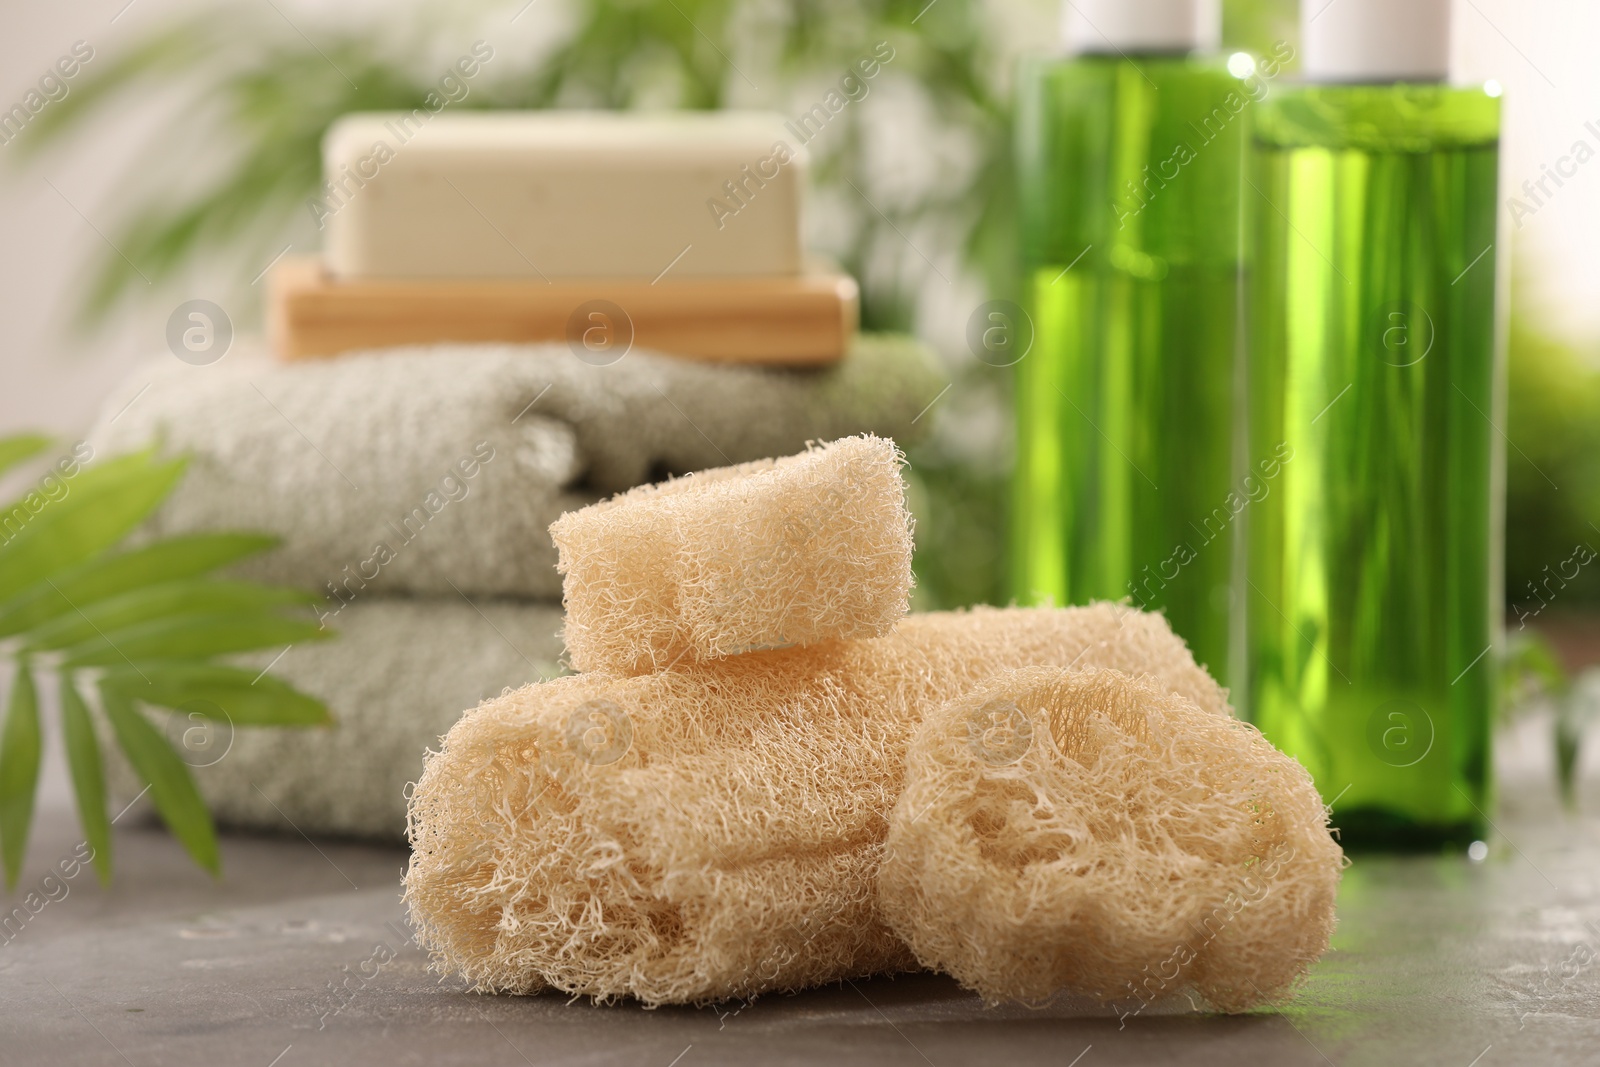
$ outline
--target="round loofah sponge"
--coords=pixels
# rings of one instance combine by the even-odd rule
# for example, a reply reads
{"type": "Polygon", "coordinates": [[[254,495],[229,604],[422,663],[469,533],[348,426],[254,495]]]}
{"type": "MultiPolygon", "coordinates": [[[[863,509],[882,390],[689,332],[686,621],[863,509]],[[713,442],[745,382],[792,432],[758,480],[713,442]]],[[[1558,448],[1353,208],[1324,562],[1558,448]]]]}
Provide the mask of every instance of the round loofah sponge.
{"type": "Polygon", "coordinates": [[[944,970],[991,1001],[1043,999],[1061,990],[1138,1005],[1181,991],[1195,992],[1219,1011],[1238,1011],[1280,998],[1328,946],[1343,859],[1309,775],[1297,762],[1275,750],[1254,727],[1204,707],[1160,681],[1111,669],[1036,667],[1000,673],[928,715],[908,748],[906,784],[893,812],[878,885],[883,914],[924,966],[944,970]]]}
{"type": "Polygon", "coordinates": [[[413,852],[405,884],[411,919],[436,965],[491,991],[532,992],[548,987],[599,998],[633,996],[651,1004],[711,1001],[912,967],[914,958],[879,915],[876,873],[906,765],[906,747],[924,712],[964,693],[996,670],[1032,665],[1094,665],[1144,673],[1220,721],[1228,715],[1224,695],[1159,616],[1104,604],[1072,609],[991,609],[909,616],[886,637],[743,655],[637,676],[601,671],[565,677],[506,694],[465,714],[427,761],[411,800],[409,829],[413,852]]]}
{"type": "Polygon", "coordinates": [[[911,585],[912,528],[899,471],[904,460],[892,441],[868,435],[841,439],[788,457],[710,470],[634,490],[563,516],[549,527],[559,555],[567,617],[564,635],[572,665],[581,671],[605,668],[633,674],[662,669],[689,659],[713,659],[751,651],[883,635],[906,613],[911,585]]]}

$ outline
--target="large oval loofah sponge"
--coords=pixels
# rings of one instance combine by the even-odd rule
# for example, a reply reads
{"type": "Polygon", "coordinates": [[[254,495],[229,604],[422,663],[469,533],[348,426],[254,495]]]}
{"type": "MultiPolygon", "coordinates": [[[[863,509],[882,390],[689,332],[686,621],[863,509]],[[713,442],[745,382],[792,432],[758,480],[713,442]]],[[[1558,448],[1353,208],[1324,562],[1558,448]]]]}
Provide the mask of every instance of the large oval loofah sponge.
{"type": "Polygon", "coordinates": [[[559,554],[567,616],[564,637],[574,669],[642,673],[693,660],[714,659],[751,651],[883,635],[906,613],[911,585],[912,535],[900,474],[903,458],[892,441],[867,435],[841,439],[789,457],[709,470],[632,491],[562,516],[549,528],[559,554]]]}
{"type": "Polygon", "coordinates": [[[645,675],[593,672],[526,687],[468,711],[427,761],[410,806],[411,859],[405,894],[419,939],[441,969],[459,973],[483,989],[530,993],[547,987],[602,998],[633,996],[652,1004],[704,1002],[912,967],[912,955],[879,916],[876,872],[906,764],[906,747],[924,712],[965,692],[998,669],[1041,664],[1102,666],[1147,673],[1220,720],[1227,716],[1225,697],[1161,617],[1101,603],[1076,609],[992,609],[910,616],[886,637],[738,656],[645,675]]]}
{"type": "Polygon", "coordinates": [[[999,674],[928,715],[908,748],[906,786],[894,809],[878,884],[882,911],[924,966],[946,971],[990,1000],[1040,1000],[1061,991],[1141,1004],[1182,991],[1196,992],[1217,1010],[1238,1011],[1280,998],[1328,946],[1343,855],[1326,828],[1326,812],[1306,770],[1271,746],[1254,727],[1200,707],[1165,684],[1117,670],[1034,667],[999,674]]]}

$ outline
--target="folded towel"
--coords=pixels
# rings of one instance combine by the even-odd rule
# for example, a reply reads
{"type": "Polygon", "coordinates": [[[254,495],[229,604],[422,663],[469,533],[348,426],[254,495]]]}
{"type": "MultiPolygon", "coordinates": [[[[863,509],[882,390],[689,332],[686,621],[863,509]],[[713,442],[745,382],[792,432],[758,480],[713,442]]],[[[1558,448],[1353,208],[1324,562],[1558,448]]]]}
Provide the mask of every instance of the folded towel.
{"type": "Polygon", "coordinates": [[[241,352],[199,368],[166,357],[137,373],[110,400],[89,441],[101,456],[156,442],[193,456],[189,474],[147,527],[153,535],[219,529],[265,529],[285,538],[282,547],[241,569],[245,577],[314,587],[329,597],[329,612],[360,595],[425,594],[560,598],[562,587],[547,526],[563,512],[662,476],[797,452],[808,442],[866,432],[902,439],[945,383],[929,352],[908,338],[868,336],[839,365],[819,371],[708,364],[634,351],[609,367],[586,364],[564,345],[450,345],[391,350],[319,362],[283,364],[241,352]]]}
{"type": "MultiPolygon", "coordinates": [[[[326,701],[337,721],[334,730],[219,727],[211,737],[186,731],[205,724],[174,715],[165,732],[189,764],[203,796],[220,825],[273,831],[333,834],[402,841],[406,829],[407,785],[420,775],[425,749],[436,748],[463,711],[512,688],[559,674],[561,612],[558,605],[486,601],[475,604],[453,593],[448,598],[374,599],[352,604],[337,618],[338,640],[294,647],[273,665],[274,674],[326,701]]],[[[116,808],[134,798],[143,787],[107,738],[107,766],[116,808]]],[[[274,654],[266,654],[257,665],[265,667],[274,654]]]]}

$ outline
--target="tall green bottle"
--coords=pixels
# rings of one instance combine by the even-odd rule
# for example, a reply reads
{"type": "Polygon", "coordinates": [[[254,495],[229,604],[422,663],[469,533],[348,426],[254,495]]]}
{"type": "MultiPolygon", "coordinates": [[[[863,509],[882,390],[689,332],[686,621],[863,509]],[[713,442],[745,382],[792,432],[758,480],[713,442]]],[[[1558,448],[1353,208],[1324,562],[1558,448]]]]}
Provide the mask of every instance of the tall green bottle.
{"type": "Polygon", "coordinates": [[[1483,836],[1490,803],[1490,731],[1495,703],[1501,600],[1503,390],[1497,327],[1498,86],[1456,87],[1447,84],[1448,0],[1307,0],[1303,7],[1305,85],[1278,88],[1255,114],[1252,218],[1255,272],[1249,378],[1250,455],[1284,453],[1272,493],[1248,510],[1245,581],[1248,673],[1235,697],[1268,738],[1311,769],[1347,845],[1405,848],[1465,844],[1483,836]]]}
{"type": "Polygon", "coordinates": [[[1249,491],[1235,480],[1237,366],[1242,334],[1241,188],[1250,113],[1267,93],[1282,56],[1257,66],[1247,57],[1214,54],[1219,19],[1215,5],[1198,0],[1072,0],[1065,8],[1069,54],[1026,62],[1019,73],[1017,134],[1021,231],[1033,345],[1015,368],[1017,447],[1010,560],[1013,594],[1024,603],[1130,599],[1138,607],[1164,610],[1174,628],[1219,678],[1227,675],[1235,530],[1249,491]]]}

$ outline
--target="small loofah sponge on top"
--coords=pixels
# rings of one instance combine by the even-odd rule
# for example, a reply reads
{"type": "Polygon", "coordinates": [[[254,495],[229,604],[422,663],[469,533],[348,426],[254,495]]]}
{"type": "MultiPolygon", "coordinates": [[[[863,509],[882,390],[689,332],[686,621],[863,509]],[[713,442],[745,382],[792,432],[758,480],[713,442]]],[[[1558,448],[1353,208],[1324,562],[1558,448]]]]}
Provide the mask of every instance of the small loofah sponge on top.
{"type": "Polygon", "coordinates": [[[924,966],[946,971],[990,1000],[1040,1000],[1064,989],[1106,1000],[1148,1001],[1190,990],[1221,1011],[1236,1011],[1280,999],[1329,944],[1343,854],[1326,829],[1327,814],[1306,770],[1271,746],[1254,727],[1199,705],[1164,683],[1112,669],[1034,667],[999,674],[928,715],[909,746],[905,788],[894,808],[878,885],[882,913],[924,966]]]}
{"type": "Polygon", "coordinates": [[[891,440],[862,436],[841,439],[793,456],[706,471],[629,492],[563,516],[549,527],[559,554],[567,618],[564,634],[572,667],[581,671],[605,668],[635,675],[691,660],[709,660],[751,651],[883,635],[906,613],[911,585],[911,523],[899,474],[903,459],[891,440]]]}

